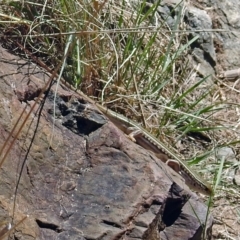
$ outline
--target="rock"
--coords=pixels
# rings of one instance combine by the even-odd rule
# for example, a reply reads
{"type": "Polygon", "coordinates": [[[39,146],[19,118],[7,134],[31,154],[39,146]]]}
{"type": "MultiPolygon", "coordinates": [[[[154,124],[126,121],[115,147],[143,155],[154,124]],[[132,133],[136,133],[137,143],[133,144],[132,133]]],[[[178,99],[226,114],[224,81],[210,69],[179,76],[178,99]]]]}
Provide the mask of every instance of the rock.
{"type": "Polygon", "coordinates": [[[187,25],[187,29],[191,31],[189,35],[189,39],[191,39],[198,35],[198,39],[191,45],[192,49],[192,56],[195,63],[194,65],[199,67],[197,69],[201,76],[206,76],[214,73],[214,68],[216,64],[216,55],[214,46],[213,37],[212,33],[208,31],[204,31],[204,29],[212,29],[212,21],[210,17],[206,11],[196,8],[192,6],[188,6],[186,10],[185,17],[185,21],[187,25]]]}
{"type": "MultiPolygon", "coordinates": [[[[190,62],[192,62],[197,71],[201,77],[209,75],[214,74],[214,70],[216,63],[216,55],[213,38],[213,35],[211,31],[203,31],[204,29],[211,30],[212,28],[212,19],[205,10],[199,9],[193,6],[189,5],[185,5],[185,10],[180,14],[184,15],[184,21],[186,25],[186,29],[190,30],[189,37],[189,41],[196,36],[199,38],[191,45],[192,51],[190,62]]],[[[161,17],[168,25],[172,30],[176,24],[177,15],[179,14],[180,9],[183,9],[184,2],[180,1],[170,1],[166,0],[161,2],[158,8],[158,12],[161,17]]]]}
{"type": "MultiPolygon", "coordinates": [[[[56,100],[54,96],[55,85],[42,98],[42,104],[38,105],[28,119],[17,140],[1,169],[1,191],[0,206],[5,211],[0,211],[0,218],[10,221],[10,217],[14,210],[14,224],[28,214],[29,218],[17,227],[17,231],[12,233],[12,238],[27,239],[161,239],[199,239],[203,231],[202,224],[205,220],[207,213],[207,208],[186,186],[180,176],[150,153],[131,141],[96,109],[73,92],[59,87],[56,100]]],[[[43,86],[49,76],[33,64],[25,65],[21,60],[22,67],[16,66],[18,59],[1,48],[1,57],[9,61],[1,61],[1,82],[0,91],[2,101],[0,111],[1,117],[0,122],[1,146],[5,140],[26,105],[26,110],[22,117],[23,119],[36,99],[36,95],[43,86]],[[33,88],[29,85],[38,87],[33,88]]],[[[209,216],[206,228],[211,231],[213,217],[209,216]]]]}
{"type": "Polygon", "coordinates": [[[235,175],[233,180],[236,185],[239,186],[240,186],[240,171],[238,168],[235,172],[235,175]]]}
{"type": "MultiPolygon", "coordinates": [[[[240,19],[239,15],[240,3],[238,0],[223,1],[213,0],[207,0],[205,1],[201,1],[201,3],[193,2],[191,4],[185,5],[186,9],[184,19],[187,29],[192,31],[188,38],[191,39],[195,36],[199,36],[198,40],[192,44],[192,56],[190,60],[194,65],[201,77],[216,73],[219,75],[224,71],[240,68],[240,50],[239,46],[240,44],[239,35],[240,19]],[[224,31],[217,31],[219,29],[226,30],[224,31]],[[205,28],[209,31],[204,31],[205,28]]],[[[184,5],[178,1],[170,1],[166,0],[161,2],[158,8],[158,12],[163,20],[164,18],[172,30],[176,20],[176,15],[179,10],[175,7],[184,5]]]]}
{"type": "MultiPolygon", "coordinates": [[[[216,157],[221,161],[223,158],[225,164],[229,163],[230,165],[237,164],[238,162],[236,159],[235,155],[233,151],[230,147],[223,147],[219,149],[218,149],[216,153],[216,157]]],[[[229,182],[236,182],[237,178],[236,177],[236,173],[235,169],[231,168],[229,168],[226,173],[225,175],[226,175],[229,182]]]]}
{"type": "Polygon", "coordinates": [[[215,66],[216,62],[216,55],[213,43],[213,40],[212,33],[203,31],[205,29],[212,29],[212,21],[210,17],[207,13],[206,11],[190,6],[188,6],[185,16],[186,17],[187,27],[188,30],[192,30],[191,36],[194,37],[197,35],[199,38],[192,44],[194,48],[196,48],[201,49],[204,53],[205,60],[213,67],[215,66]],[[201,30],[202,31],[195,32],[193,32],[197,30],[201,30]]]}
{"type": "Polygon", "coordinates": [[[229,70],[233,68],[240,68],[240,48],[239,50],[240,43],[239,36],[240,30],[240,26],[239,22],[240,18],[239,13],[240,6],[240,2],[235,0],[231,0],[227,1],[215,1],[216,6],[216,13],[217,17],[214,19],[219,28],[229,30],[229,32],[215,32],[216,39],[221,43],[222,51],[218,56],[218,60],[224,69],[225,70],[229,70]]]}
{"type": "Polygon", "coordinates": [[[216,153],[216,157],[219,159],[223,158],[223,156],[225,160],[229,162],[237,162],[235,155],[232,149],[233,148],[227,147],[221,147],[223,148],[219,148],[216,153]]]}
{"type": "Polygon", "coordinates": [[[217,43],[216,48],[218,52],[217,59],[219,69],[228,70],[235,69],[240,67],[240,51],[239,47],[240,41],[239,37],[240,31],[239,32],[240,22],[239,12],[240,6],[240,2],[237,0],[222,1],[216,0],[211,0],[209,5],[214,6],[212,13],[212,19],[214,23],[214,28],[226,30],[227,31],[223,32],[213,31],[214,37],[217,43]]]}

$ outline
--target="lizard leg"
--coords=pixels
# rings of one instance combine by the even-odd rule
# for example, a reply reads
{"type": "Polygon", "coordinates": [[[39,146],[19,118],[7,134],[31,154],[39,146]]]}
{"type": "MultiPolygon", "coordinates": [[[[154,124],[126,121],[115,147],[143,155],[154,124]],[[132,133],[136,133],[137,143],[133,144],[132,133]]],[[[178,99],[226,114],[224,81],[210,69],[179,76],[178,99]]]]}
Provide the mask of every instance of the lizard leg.
{"type": "Polygon", "coordinates": [[[141,130],[134,128],[129,128],[127,129],[131,132],[130,133],[126,135],[131,141],[136,142],[135,136],[139,135],[141,132],[141,130]]]}
{"type": "Polygon", "coordinates": [[[166,164],[174,170],[175,172],[180,173],[181,169],[179,162],[175,160],[171,159],[170,159],[166,161],[166,164]]]}

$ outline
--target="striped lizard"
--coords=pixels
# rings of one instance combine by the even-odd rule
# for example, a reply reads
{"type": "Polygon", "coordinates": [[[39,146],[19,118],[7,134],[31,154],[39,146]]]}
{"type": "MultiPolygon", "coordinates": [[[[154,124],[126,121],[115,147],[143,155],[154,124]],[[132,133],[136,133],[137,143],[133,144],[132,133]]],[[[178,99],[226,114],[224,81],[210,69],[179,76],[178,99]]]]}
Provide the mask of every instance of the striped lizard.
{"type": "Polygon", "coordinates": [[[158,157],[164,153],[171,159],[166,162],[170,167],[171,164],[173,169],[177,172],[185,179],[185,183],[193,190],[200,192],[206,195],[212,195],[212,189],[210,185],[199,177],[197,173],[190,169],[188,165],[183,161],[172,151],[156,138],[145,129],[139,125],[135,122],[97,103],[82,92],[78,90],[74,92],[79,94],[83,99],[95,105],[105,116],[109,118],[109,120],[127,135],[135,142],[147,150],[149,150],[155,154],[161,161],[163,157],[158,157]],[[173,158],[175,160],[170,160],[173,158]]]}

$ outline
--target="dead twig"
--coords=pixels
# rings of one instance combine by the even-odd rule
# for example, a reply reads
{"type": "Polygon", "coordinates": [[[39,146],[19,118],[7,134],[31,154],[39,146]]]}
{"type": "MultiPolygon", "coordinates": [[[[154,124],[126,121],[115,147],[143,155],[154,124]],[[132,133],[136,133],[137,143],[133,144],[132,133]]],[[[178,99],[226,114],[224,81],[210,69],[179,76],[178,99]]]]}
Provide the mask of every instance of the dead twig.
{"type": "Polygon", "coordinates": [[[238,78],[239,76],[240,78],[240,68],[236,69],[230,70],[228,70],[222,73],[217,77],[222,78],[229,80],[234,80],[238,78]]]}

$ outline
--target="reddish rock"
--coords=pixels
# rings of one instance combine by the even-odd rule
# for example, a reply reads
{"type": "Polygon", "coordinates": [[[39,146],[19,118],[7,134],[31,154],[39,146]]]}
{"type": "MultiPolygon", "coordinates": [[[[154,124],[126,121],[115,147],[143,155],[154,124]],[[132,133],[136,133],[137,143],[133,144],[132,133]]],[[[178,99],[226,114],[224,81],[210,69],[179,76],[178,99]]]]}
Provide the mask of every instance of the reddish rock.
{"type": "MultiPolygon", "coordinates": [[[[41,104],[37,105],[17,139],[1,169],[0,220],[9,222],[14,215],[13,223],[19,222],[26,214],[30,216],[11,235],[12,239],[87,239],[124,239],[128,240],[145,239],[201,239],[207,211],[207,207],[185,185],[180,176],[149,152],[132,142],[119,130],[92,106],[90,106],[75,94],[64,90],[60,86],[55,100],[54,85],[42,98],[41,104]]],[[[50,78],[33,64],[27,65],[1,48],[1,58],[9,61],[0,61],[1,79],[0,91],[1,97],[0,122],[1,146],[4,142],[27,103],[26,111],[19,122],[22,122],[44,84],[50,78]]],[[[206,229],[211,232],[212,218],[209,215],[206,229]]]]}

